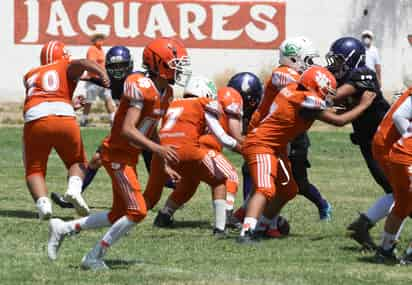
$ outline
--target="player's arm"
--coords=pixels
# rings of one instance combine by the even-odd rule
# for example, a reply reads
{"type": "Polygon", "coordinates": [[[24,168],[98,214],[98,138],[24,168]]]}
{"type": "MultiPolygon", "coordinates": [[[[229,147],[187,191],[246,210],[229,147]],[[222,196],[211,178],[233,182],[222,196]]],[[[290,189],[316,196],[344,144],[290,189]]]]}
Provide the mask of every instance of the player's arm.
{"type": "Polygon", "coordinates": [[[67,69],[67,75],[68,79],[72,81],[76,81],[81,77],[84,72],[85,71],[93,73],[98,75],[101,79],[104,86],[108,88],[110,85],[110,80],[106,72],[101,66],[94,62],[86,59],[79,59],[77,60],[72,60],[69,64],[68,68],[67,69]]]}
{"type": "Polygon", "coordinates": [[[228,119],[229,135],[232,136],[235,140],[241,144],[243,143],[244,139],[244,138],[242,135],[242,121],[240,118],[229,116],[228,119]]]}
{"type": "Polygon", "coordinates": [[[412,112],[412,97],[409,97],[408,99],[403,102],[395,112],[392,117],[392,119],[397,129],[401,135],[403,135],[407,133],[412,132],[411,126],[412,112]]]}
{"type": "Polygon", "coordinates": [[[350,97],[356,93],[356,89],[353,85],[349,84],[343,84],[343,85],[336,89],[336,96],[334,99],[335,105],[338,105],[344,103],[348,97],[350,97]]]}
{"type": "Polygon", "coordinates": [[[335,112],[328,110],[324,110],[317,113],[316,119],[335,126],[340,127],[345,125],[353,121],[367,109],[373,101],[376,95],[374,92],[365,91],[362,96],[359,104],[349,111],[342,114],[336,114],[335,112]]]}
{"type": "Polygon", "coordinates": [[[210,130],[215,137],[217,138],[221,145],[228,148],[238,152],[240,152],[240,144],[232,137],[228,135],[220,124],[217,115],[214,113],[206,111],[205,113],[205,117],[207,125],[210,130]]]}
{"type": "Polygon", "coordinates": [[[156,143],[147,137],[136,128],[141,116],[142,105],[138,102],[132,102],[126,114],[123,124],[121,132],[122,136],[126,137],[132,145],[140,146],[159,155],[163,159],[174,163],[178,162],[177,154],[176,154],[175,150],[170,147],[166,146],[162,146],[156,143]]]}

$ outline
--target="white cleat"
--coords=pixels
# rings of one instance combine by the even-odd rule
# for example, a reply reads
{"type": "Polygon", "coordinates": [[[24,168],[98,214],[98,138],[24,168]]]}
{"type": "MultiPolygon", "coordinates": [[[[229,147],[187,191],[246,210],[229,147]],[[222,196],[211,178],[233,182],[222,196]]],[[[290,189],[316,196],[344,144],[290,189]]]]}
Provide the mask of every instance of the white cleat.
{"type": "Polygon", "coordinates": [[[39,219],[42,220],[47,220],[51,218],[52,214],[52,205],[48,197],[40,197],[36,202],[36,207],[38,211],[39,219]]]}
{"type": "Polygon", "coordinates": [[[48,256],[50,260],[56,260],[57,258],[58,251],[66,235],[68,234],[65,229],[64,222],[63,220],[59,219],[51,219],[49,223],[49,236],[47,249],[48,253],[48,256]]]}
{"type": "Polygon", "coordinates": [[[90,210],[87,204],[80,193],[74,193],[67,191],[64,196],[64,199],[69,202],[73,204],[76,210],[77,214],[81,216],[85,216],[89,215],[90,211],[90,210]]]}
{"type": "Polygon", "coordinates": [[[95,258],[92,254],[92,252],[89,252],[87,255],[82,258],[81,267],[84,270],[101,271],[110,269],[103,260],[104,259],[99,258],[95,258]]]}

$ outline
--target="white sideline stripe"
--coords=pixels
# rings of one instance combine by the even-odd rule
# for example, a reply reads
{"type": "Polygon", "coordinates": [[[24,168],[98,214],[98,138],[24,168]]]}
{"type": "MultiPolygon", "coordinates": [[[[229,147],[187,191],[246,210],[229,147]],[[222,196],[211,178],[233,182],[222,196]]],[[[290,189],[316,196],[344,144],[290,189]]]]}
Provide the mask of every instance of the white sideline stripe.
{"type": "Polygon", "coordinates": [[[123,171],[119,170],[114,172],[117,179],[121,189],[125,195],[126,200],[128,200],[127,205],[128,209],[134,210],[138,210],[137,202],[134,196],[130,194],[132,193],[130,185],[127,180],[127,177],[125,180],[123,171]]]}

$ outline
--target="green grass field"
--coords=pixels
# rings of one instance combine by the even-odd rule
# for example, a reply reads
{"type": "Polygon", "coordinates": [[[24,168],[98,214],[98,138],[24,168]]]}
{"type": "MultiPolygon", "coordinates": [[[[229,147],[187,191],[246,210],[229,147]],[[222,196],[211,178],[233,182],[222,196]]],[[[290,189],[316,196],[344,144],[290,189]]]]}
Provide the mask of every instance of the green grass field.
{"type": "MultiPolygon", "coordinates": [[[[37,219],[34,205],[25,185],[21,149],[21,128],[0,128],[0,257],[0,284],[232,284],[410,284],[410,268],[375,265],[370,262],[370,254],[361,253],[357,245],[345,236],[345,228],[356,216],[358,211],[366,209],[382,192],[370,177],[357,149],[349,143],[347,131],[333,131],[311,132],[311,179],[334,206],[333,222],[319,223],[317,209],[299,196],[287,206],[282,214],[288,218],[291,225],[291,235],[287,239],[264,241],[252,246],[240,246],[235,243],[236,233],[226,240],[215,240],[211,235],[212,209],[209,190],[202,185],[193,200],[175,215],[177,227],[171,230],[153,228],[152,223],[158,207],[125,238],[114,246],[106,257],[107,263],[114,269],[109,272],[97,273],[82,271],[79,266],[82,257],[103,234],[105,230],[83,232],[79,235],[65,239],[60,252],[60,257],[55,263],[47,259],[46,246],[48,231],[47,222],[42,222],[37,219]]],[[[94,212],[109,209],[111,202],[111,184],[105,172],[100,171],[86,194],[86,199],[94,212]]],[[[66,188],[66,171],[55,153],[49,159],[47,182],[50,191],[64,192],[66,188]]],[[[92,154],[108,130],[104,129],[85,129],[83,135],[88,154],[92,154]]],[[[62,210],[55,206],[54,215],[69,220],[75,217],[73,210],[62,210]]],[[[400,247],[404,248],[412,232],[407,224],[400,247]]],[[[139,171],[141,181],[144,186],[148,175],[141,163],[139,171]]],[[[230,159],[239,167],[241,163],[240,156],[229,154],[230,159]]],[[[378,240],[382,227],[382,222],[373,231],[374,237],[378,240]]]]}

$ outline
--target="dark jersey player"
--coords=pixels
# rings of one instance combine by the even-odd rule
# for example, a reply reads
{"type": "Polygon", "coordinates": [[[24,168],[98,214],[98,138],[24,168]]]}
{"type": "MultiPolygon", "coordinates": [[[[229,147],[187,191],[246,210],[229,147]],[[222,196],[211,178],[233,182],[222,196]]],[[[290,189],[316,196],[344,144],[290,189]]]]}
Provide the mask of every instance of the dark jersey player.
{"type": "Polygon", "coordinates": [[[365,64],[365,49],[362,43],[355,38],[349,37],[344,37],[335,41],[332,45],[329,52],[326,57],[328,64],[328,68],[335,76],[338,82],[338,87],[335,102],[341,103],[349,107],[356,105],[364,92],[368,91],[376,93],[375,99],[365,112],[352,122],[353,132],[350,137],[353,144],[358,145],[369,170],[374,179],[382,188],[386,194],[377,200],[375,204],[365,213],[362,213],[348,228],[351,237],[366,248],[373,248],[374,244],[368,232],[373,225],[388,214],[393,203],[392,190],[390,185],[382,170],[372,155],[372,143],[373,137],[380,123],[384,117],[390,106],[383,96],[375,72],[369,69],[365,64]]]}

